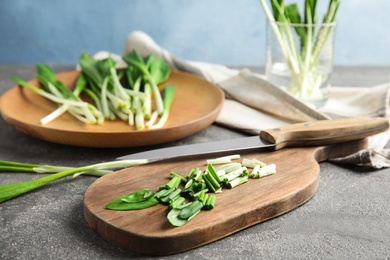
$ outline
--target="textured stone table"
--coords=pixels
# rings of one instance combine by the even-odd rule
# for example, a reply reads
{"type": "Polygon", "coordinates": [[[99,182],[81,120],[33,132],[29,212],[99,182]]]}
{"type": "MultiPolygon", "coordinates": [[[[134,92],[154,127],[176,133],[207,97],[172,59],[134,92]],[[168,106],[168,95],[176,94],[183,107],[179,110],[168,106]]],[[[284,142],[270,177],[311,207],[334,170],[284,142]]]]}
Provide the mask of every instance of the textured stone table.
{"type": "MultiPolygon", "coordinates": [[[[319,188],[315,196],[301,207],[279,217],[257,225],[205,246],[184,253],[162,258],[177,259],[334,259],[390,259],[390,169],[374,171],[364,171],[360,169],[345,168],[328,163],[322,163],[319,188]]],[[[75,179],[68,178],[58,181],[27,195],[0,204],[0,259],[125,259],[134,257],[147,259],[152,257],[139,255],[122,249],[104,240],[88,227],[83,215],[83,194],[96,178],[86,176],[75,179]]],[[[96,149],[78,148],[45,142],[22,134],[11,127],[0,118],[0,159],[37,163],[57,164],[77,166],[114,159],[118,156],[142,149],[96,149]]],[[[338,67],[335,73],[334,81],[335,85],[369,86],[390,81],[390,68],[382,67],[338,67]]],[[[158,147],[228,139],[243,135],[217,125],[212,125],[206,129],[192,136],[176,142],[158,147]]],[[[35,66],[12,66],[0,65],[0,95],[13,86],[9,80],[9,76],[18,76],[27,80],[33,78],[35,73],[35,66]]],[[[34,178],[31,174],[11,173],[0,173],[0,185],[34,178]]],[[[72,66],[55,66],[57,71],[70,70],[72,66]]],[[[258,71],[262,69],[251,68],[258,71]]]]}

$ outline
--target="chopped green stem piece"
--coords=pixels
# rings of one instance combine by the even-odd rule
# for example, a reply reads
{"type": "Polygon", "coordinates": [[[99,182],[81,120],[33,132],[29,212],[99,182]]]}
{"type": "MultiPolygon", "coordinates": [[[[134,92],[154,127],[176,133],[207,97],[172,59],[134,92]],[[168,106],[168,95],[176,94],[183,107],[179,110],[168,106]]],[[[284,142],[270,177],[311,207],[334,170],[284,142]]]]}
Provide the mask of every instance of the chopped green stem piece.
{"type": "Polygon", "coordinates": [[[178,188],[178,187],[180,184],[182,180],[181,176],[174,176],[168,183],[162,186],[160,186],[160,190],[163,189],[165,189],[178,188]]]}
{"type": "Polygon", "coordinates": [[[229,182],[234,179],[238,177],[247,176],[249,173],[246,167],[242,167],[232,172],[226,174],[220,177],[221,180],[225,182],[229,182]]]}
{"type": "Polygon", "coordinates": [[[215,173],[219,176],[217,177],[220,177],[226,174],[227,173],[223,170],[220,170],[215,173]]]}
{"type": "Polygon", "coordinates": [[[220,185],[218,180],[214,178],[213,174],[209,173],[211,172],[207,172],[203,174],[203,178],[206,178],[211,184],[214,188],[216,190],[220,188],[220,185]]]}
{"type": "Polygon", "coordinates": [[[220,157],[213,159],[208,159],[207,162],[209,164],[224,164],[229,163],[233,160],[235,159],[239,159],[240,157],[240,155],[238,154],[233,154],[235,155],[230,155],[222,157],[220,157]]]}
{"type": "Polygon", "coordinates": [[[163,193],[158,192],[155,194],[155,198],[161,203],[163,203],[163,204],[168,202],[169,200],[169,196],[178,189],[175,188],[170,188],[172,189],[163,190],[167,192],[163,193]]]}
{"type": "Polygon", "coordinates": [[[228,174],[232,174],[241,173],[241,176],[245,176],[248,175],[249,172],[248,171],[246,167],[244,166],[228,174]]]}
{"type": "Polygon", "coordinates": [[[252,172],[251,172],[249,177],[254,178],[259,178],[274,174],[276,173],[276,166],[275,164],[271,164],[266,166],[261,168],[262,167],[255,167],[252,172]]]}
{"type": "Polygon", "coordinates": [[[221,181],[217,173],[216,172],[216,171],[212,164],[209,163],[207,166],[207,170],[218,183],[221,182],[221,181]]]}
{"type": "Polygon", "coordinates": [[[253,169],[249,175],[250,178],[259,178],[259,171],[261,167],[258,165],[256,165],[253,169]]]}
{"type": "Polygon", "coordinates": [[[162,203],[166,204],[171,202],[174,198],[180,194],[181,190],[182,189],[172,188],[170,193],[162,197],[160,196],[161,197],[156,197],[157,200],[162,203]]]}
{"type": "Polygon", "coordinates": [[[185,185],[184,189],[187,189],[193,185],[194,180],[192,179],[190,179],[185,185]]]}
{"type": "Polygon", "coordinates": [[[226,183],[227,188],[231,189],[238,186],[239,185],[243,184],[244,183],[248,182],[248,177],[246,176],[242,177],[240,177],[236,178],[231,181],[226,183]]]}
{"type": "Polygon", "coordinates": [[[198,200],[204,204],[204,206],[209,196],[206,192],[202,191],[197,198],[197,200],[198,200]]]}
{"type": "Polygon", "coordinates": [[[227,174],[226,174],[220,177],[223,182],[229,182],[236,178],[241,177],[242,173],[238,171],[234,172],[231,173],[227,174]]]}
{"type": "Polygon", "coordinates": [[[258,166],[262,167],[266,166],[266,164],[256,159],[255,158],[251,159],[244,158],[242,162],[242,165],[249,168],[253,168],[257,165],[260,165],[258,166]]]}
{"type": "Polygon", "coordinates": [[[203,179],[206,184],[207,188],[208,188],[213,192],[214,192],[215,194],[216,190],[209,180],[206,178],[203,179]]]}
{"type": "Polygon", "coordinates": [[[202,172],[198,169],[200,168],[194,168],[192,169],[191,169],[187,175],[186,179],[188,180],[191,179],[197,180],[197,179],[202,172]]]}
{"type": "Polygon", "coordinates": [[[175,191],[171,193],[168,197],[168,202],[170,203],[177,197],[178,197],[181,192],[181,189],[176,189],[175,191]]]}
{"type": "Polygon", "coordinates": [[[212,194],[210,194],[207,198],[206,202],[204,204],[204,209],[210,210],[208,209],[213,209],[216,201],[216,196],[212,194]]]}
{"type": "Polygon", "coordinates": [[[241,168],[242,167],[241,163],[235,162],[233,163],[224,164],[216,168],[216,170],[217,172],[222,170],[227,173],[234,171],[241,168]]]}
{"type": "Polygon", "coordinates": [[[157,192],[156,191],[155,197],[159,199],[160,198],[167,196],[175,190],[175,188],[172,188],[168,189],[162,189],[157,192]]]}
{"type": "Polygon", "coordinates": [[[216,192],[217,189],[220,188],[220,184],[209,174],[211,173],[205,172],[202,176],[204,181],[205,181],[207,188],[208,188],[213,191],[211,192],[216,192]]]}
{"type": "Polygon", "coordinates": [[[192,197],[197,198],[199,197],[201,193],[206,193],[210,190],[207,188],[205,188],[193,194],[192,197]]]}
{"type": "Polygon", "coordinates": [[[187,180],[193,179],[194,177],[194,173],[195,169],[193,167],[188,173],[186,179],[187,180]]]}
{"type": "Polygon", "coordinates": [[[266,171],[262,174],[260,174],[260,178],[261,177],[269,175],[277,173],[276,172],[276,166],[275,164],[272,164],[268,165],[262,168],[263,171],[266,171]]]}
{"type": "Polygon", "coordinates": [[[181,180],[181,182],[186,183],[187,182],[186,178],[185,178],[178,174],[172,171],[171,170],[170,175],[172,178],[177,177],[179,177],[181,180]]]}
{"type": "Polygon", "coordinates": [[[186,201],[184,197],[178,196],[173,200],[172,201],[169,206],[169,209],[176,209],[185,204],[185,200],[186,201]]]}
{"type": "Polygon", "coordinates": [[[208,159],[207,162],[209,164],[217,165],[218,164],[223,164],[230,163],[231,161],[231,159],[229,158],[217,158],[215,159],[208,159]]]}

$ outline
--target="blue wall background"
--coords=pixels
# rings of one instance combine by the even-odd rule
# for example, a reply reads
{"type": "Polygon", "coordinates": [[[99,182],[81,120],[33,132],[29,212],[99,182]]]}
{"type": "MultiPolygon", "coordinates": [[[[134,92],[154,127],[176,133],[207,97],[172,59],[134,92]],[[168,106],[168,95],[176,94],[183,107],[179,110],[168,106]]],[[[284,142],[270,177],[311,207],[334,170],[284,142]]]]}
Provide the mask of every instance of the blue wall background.
{"type": "MultiPolygon", "coordinates": [[[[265,18],[263,10],[258,0],[95,0],[0,0],[0,64],[33,64],[37,63],[60,64],[75,64],[82,50],[92,53],[102,50],[122,54],[126,37],[131,31],[141,30],[151,35],[157,43],[177,56],[186,59],[233,65],[265,65],[265,18]]],[[[341,0],[336,35],[335,64],[340,65],[390,65],[390,14],[390,0],[341,0]]],[[[327,5],[328,0],[319,0],[321,6],[327,5]]]]}

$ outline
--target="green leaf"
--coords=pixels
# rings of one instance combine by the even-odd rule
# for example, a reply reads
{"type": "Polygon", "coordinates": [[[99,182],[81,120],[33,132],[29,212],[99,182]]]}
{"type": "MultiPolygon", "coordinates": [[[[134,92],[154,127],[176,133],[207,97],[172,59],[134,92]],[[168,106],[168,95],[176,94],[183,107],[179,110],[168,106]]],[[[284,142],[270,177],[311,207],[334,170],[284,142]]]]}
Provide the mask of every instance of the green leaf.
{"type": "Polygon", "coordinates": [[[281,14],[285,13],[284,12],[284,0],[271,0],[272,11],[273,11],[275,21],[281,21],[281,14]]]}
{"type": "Polygon", "coordinates": [[[184,219],[183,220],[187,219],[196,214],[203,208],[203,204],[200,201],[196,200],[195,200],[188,206],[182,209],[180,213],[176,216],[180,219],[184,219]]]}
{"type": "Polygon", "coordinates": [[[159,202],[155,199],[154,194],[150,189],[140,189],[142,190],[128,194],[125,195],[115,199],[109,203],[105,206],[106,209],[115,210],[135,210],[144,209],[155,205],[159,202]]]}
{"type": "Polygon", "coordinates": [[[47,88],[48,81],[49,82],[53,83],[56,82],[56,78],[55,73],[48,65],[44,64],[38,64],[36,65],[37,71],[36,76],[37,78],[44,87],[47,88]]]}
{"type": "Polygon", "coordinates": [[[129,65],[127,66],[134,66],[140,70],[144,75],[150,75],[150,74],[144,60],[141,56],[139,52],[136,50],[134,49],[131,51],[126,55],[121,58],[129,65]]]}
{"type": "MultiPolygon", "coordinates": [[[[298,24],[303,24],[298,5],[294,3],[287,6],[286,6],[285,10],[285,14],[287,18],[291,23],[298,24]]],[[[297,25],[299,26],[294,26],[294,28],[297,33],[301,39],[300,38],[301,46],[302,50],[307,43],[307,34],[306,27],[297,25]]]]}
{"type": "Polygon", "coordinates": [[[168,221],[174,226],[179,227],[177,226],[182,226],[188,222],[188,220],[186,219],[179,219],[178,216],[182,210],[174,208],[170,210],[167,216],[168,221]]]}
{"type": "Polygon", "coordinates": [[[104,78],[110,75],[110,68],[115,68],[115,63],[110,56],[106,59],[98,60],[96,62],[96,67],[97,65],[98,70],[103,78],[104,78]]]}
{"type": "Polygon", "coordinates": [[[77,96],[82,92],[84,91],[87,85],[87,80],[84,74],[80,73],[80,74],[76,82],[75,91],[74,89],[74,94],[77,96]]]}
{"type": "Polygon", "coordinates": [[[127,203],[136,203],[148,200],[153,196],[154,196],[154,193],[149,189],[144,189],[137,192],[132,193],[122,199],[122,201],[126,202],[127,203]]]}
{"type": "Polygon", "coordinates": [[[125,73],[127,81],[124,81],[129,84],[127,85],[131,88],[129,89],[134,89],[135,84],[136,82],[140,77],[142,75],[140,71],[137,67],[132,66],[128,66],[128,67],[125,71],[125,73]]]}
{"type": "Polygon", "coordinates": [[[101,86],[104,80],[104,78],[101,74],[97,62],[89,53],[85,52],[83,52],[79,58],[79,63],[83,73],[85,75],[89,82],[96,86],[101,86]]]}
{"type": "Polygon", "coordinates": [[[156,84],[159,84],[167,80],[170,74],[171,70],[170,66],[166,61],[161,58],[152,54],[148,56],[147,62],[146,64],[149,70],[152,77],[156,84]]]}
{"type": "Polygon", "coordinates": [[[201,210],[200,205],[203,207],[202,203],[198,201],[193,202],[182,205],[177,208],[175,208],[171,209],[167,216],[168,221],[174,226],[182,226],[191,220],[196,216],[198,215],[201,210]],[[185,218],[184,219],[182,215],[186,215],[187,217],[185,218]]]}
{"type": "Polygon", "coordinates": [[[300,24],[302,23],[301,15],[300,14],[298,5],[296,3],[292,3],[294,4],[287,5],[285,9],[285,14],[288,19],[291,23],[300,24]]]}

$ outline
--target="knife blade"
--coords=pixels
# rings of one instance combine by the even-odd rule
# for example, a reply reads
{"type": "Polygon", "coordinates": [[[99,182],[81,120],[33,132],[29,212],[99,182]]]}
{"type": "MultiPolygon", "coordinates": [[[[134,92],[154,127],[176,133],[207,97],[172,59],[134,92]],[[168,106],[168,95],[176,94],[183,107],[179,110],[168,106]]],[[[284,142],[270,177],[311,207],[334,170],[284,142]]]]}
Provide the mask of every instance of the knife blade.
{"type": "Polygon", "coordinates": [[[145,159],[150,162],[172,159],[180,159],[188,157],[210,155],[223,155],[242,152],[259,151],[264,149],[273,150],[278,150],[287,147],[300,147],[329,145],[344,142],[359,140],[378,133],[386,131],[389,127],[389,120],[385,118],[375,117],[377,118],[365,117],[363,118],[347,118],[315,121],[288,125],[261,131],[259,135],[255,136],[203,143],[178,146],[156,149],[143,152],[126,155],[118,158],[120,160],[132,160],[145,159]]]}

